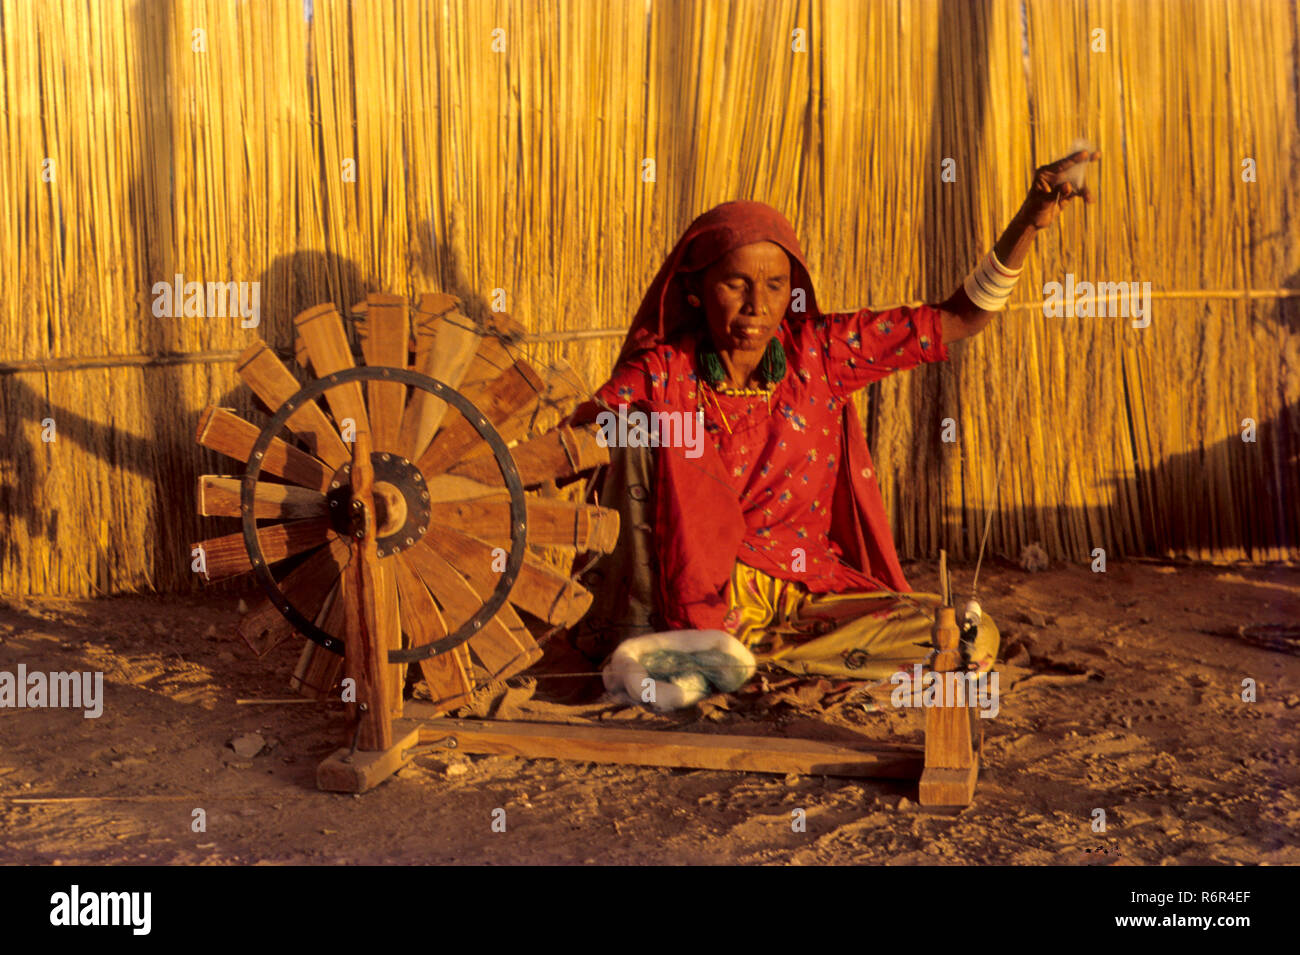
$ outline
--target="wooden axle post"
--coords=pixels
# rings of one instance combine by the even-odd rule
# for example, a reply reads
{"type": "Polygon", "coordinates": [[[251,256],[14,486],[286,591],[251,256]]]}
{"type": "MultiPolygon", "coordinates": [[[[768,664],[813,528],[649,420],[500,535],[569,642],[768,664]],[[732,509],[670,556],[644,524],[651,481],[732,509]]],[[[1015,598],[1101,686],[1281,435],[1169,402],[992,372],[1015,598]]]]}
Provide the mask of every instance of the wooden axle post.
{"type": "Polygon", "coordinates": [[[398,617],[397,584],[392,570],[382,563],[377,551],[377,526],[370,433],[358,427],[353,450],[351,505],[354,519],[353,559],[343,574],[345,677],[354,680],[355,702],[348,704],[348,714],[357,724],[355,744],[336,751],[318,766],[317,783],[322,790],[358,793],[370,789],[402,767],[419,737],[410,731],[394,745],[393,737],[394,683],[401,685],[394,667],[387,662],[387,649],[400,646],[400,625],[398,617]]]}

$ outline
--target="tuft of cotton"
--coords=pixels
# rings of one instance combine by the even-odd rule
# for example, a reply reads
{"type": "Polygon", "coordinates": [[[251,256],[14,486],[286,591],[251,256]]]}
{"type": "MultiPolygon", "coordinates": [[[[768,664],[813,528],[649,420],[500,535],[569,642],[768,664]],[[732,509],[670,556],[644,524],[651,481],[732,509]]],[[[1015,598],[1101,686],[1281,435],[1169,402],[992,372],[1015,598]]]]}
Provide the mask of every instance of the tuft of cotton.
{"type": "MultiPolygon", "coordinates": [[[[1073,166],[1064,172],[1063,178],[1071,183],[1077,192],[1084,187],[1085,174],[1090,161],[1084,161],[1073,166]]],[[[1068,156],[1084,150],[1090,153],[1097,149],[1088,139],[1079,138],[1072,143],[1066,155],[1068,156]]]]}
{"type": "Polygon", "coordinates": [[[637,703],[648,702],[660,711],[691,706],[714,692],[731,692],[743,685],[756,671],[756,661],[751,652],[731,635],[719,630],[681,630],[651,634],[630,639],[621,643],[602,670],[602,678],[607,691],[625,696],[637,703]]]}

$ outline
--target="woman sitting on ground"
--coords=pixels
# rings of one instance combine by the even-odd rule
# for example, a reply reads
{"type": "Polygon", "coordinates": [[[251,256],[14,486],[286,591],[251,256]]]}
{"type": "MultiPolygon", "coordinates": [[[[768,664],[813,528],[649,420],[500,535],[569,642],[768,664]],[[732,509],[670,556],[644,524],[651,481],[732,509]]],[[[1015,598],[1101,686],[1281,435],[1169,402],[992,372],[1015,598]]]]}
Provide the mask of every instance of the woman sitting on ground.
{"type": "MultiPolygon", "coordinates": [[[[900,568],[861,424],[850,399],[854,391],[897,371],[948,359],[948,345],[982,330],[1008,297],[1036,232],[1053,222],[1062,203],[1080,194],[1062,173],[1100,154],[1079,153],[1038,170],[1029,196],[992,251],[959,289],[941,304],[881,311],[821,312],[794,229],[779,212],[759,202],[725,202],[697,218],[672,250],[641,304],[609,381],[570,417],[571,424],[591,422],[601,410],[703,414],[704,446],[613,447],[599,502],[623,512],[619,548],[583,578],[597,599],[574,637],[577,647],[598,660],[625,638],[660,629],[722,629],[734,635],[760,659],[797,672],[877,679],[927,657],[935,594],[912,593],[900,568]]],[[[967,654],[969,668],[987,671],[997,655],[998,631],[986,615],[967,654]]]]}

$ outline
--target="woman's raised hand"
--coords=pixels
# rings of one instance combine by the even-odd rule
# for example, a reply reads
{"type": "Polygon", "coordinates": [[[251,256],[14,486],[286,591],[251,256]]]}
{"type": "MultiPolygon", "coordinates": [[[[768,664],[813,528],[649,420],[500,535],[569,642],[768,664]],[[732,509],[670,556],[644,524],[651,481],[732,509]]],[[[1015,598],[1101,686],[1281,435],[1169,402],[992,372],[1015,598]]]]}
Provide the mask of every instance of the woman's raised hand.
{"type": "Polygon", "coordinates": [[[1094,195],[1087,185],[1083,185],[1080,165],[1100,160],[1101,151],[1080,150],[1064,158],[1037,168],[1029,193],[1021,207],[1020,218],[1037,229],[1045,228],[1054,222],[1064,204],[1073,198],[1082,197],[1087,205],[1096,201],[1094,195]]]}

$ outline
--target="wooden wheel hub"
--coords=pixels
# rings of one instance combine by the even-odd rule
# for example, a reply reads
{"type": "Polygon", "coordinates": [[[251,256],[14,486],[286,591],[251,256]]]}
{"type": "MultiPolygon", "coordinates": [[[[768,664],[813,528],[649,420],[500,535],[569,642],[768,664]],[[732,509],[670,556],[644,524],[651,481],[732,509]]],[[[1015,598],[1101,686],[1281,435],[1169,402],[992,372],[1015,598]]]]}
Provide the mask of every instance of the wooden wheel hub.
{"type": "MultiPolygon", "coordinates": [[[[370,457],[374,472],[373,492],[378,556],[395,555],[417,544],[428,530],[430,515],[430,497],[425,478],[418,468],[406,458],[383,452],[372,452],[370,457]]],[[[352,464],[350,460],[338,468],[331,479],[327,496],[331,526],[336,533],[354,538],[360,529],[360,515],[352,505],[353,493],[352,464]]]]}
{"type": "Polygon", "coordinates": [[[405,527],[409,511],[406,499],[401,490],[389,482],[376,482],[373,493],[376,512],[376,531],[382,539],[388,538],[398,540],[393,546],[393,552],[402,549],[403,544],[410,546],[414,543],[414,539],[408,536],[404,540],[400,533],[405,527]]]}

